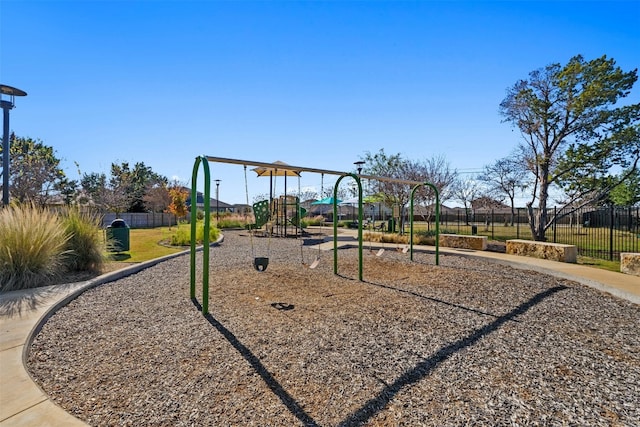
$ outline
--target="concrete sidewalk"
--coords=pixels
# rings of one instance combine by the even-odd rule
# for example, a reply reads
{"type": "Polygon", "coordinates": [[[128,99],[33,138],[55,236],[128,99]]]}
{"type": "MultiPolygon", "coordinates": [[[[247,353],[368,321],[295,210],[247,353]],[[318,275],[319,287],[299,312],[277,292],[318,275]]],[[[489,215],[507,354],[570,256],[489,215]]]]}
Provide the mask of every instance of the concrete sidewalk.
{"type": "MultiPolygon", "coordinates": [[[[51,401],[48,397],[32,380],[25,367],[26,350],[38,328],[57,308],[66,304],[76,292],[127,276],[164,260],[184,254],[178,253],[101,276],[88,282],[82,282],[0,294],[0,426],[85,426],[85,423],[73,417],[51,401]]],[[[640,277],[627,275],[576,264],[570,264],[531,258],[489,252],[447,248],[440,248],[440,254],[487,258],[518,268],[533,270],[572,280],[628,300],[640,305],[640,277]]],[[[414,246],[414,259],[419,258],[425,252],[434,252],[436,247],[424,246],[414,246]]],[[[344,236],[338,243],[339,247],[348,246],[357,246],[357,239],[344,236]]],[[[396,249],[392,244],[373,244],[373,248],[396,249]]],[[[333,250],[333,241],[320,244],[323,250],[333,250]]],[[[364,247],[369,250],[369,242],[364,247]]]]}

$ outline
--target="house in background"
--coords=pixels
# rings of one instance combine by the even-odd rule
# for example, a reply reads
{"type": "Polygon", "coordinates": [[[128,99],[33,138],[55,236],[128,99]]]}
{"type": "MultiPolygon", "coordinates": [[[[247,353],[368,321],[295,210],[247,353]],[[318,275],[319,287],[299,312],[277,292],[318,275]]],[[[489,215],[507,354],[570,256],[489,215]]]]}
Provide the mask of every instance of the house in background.
{"type": "MultiPolygon", "coordinates": [[[[214,213],[218,212],[223,213],[231,213],[236,211],[234,206],[213,198],[210,198],[209,202],[210,212],[214,213]]],[[[196,197],[196,208],[200,210],[204,210],[205,205],[203,193],[198,191],[196,197]]],[[[191,189],[185,188],[188,192],[188,196],[185,203],[189,211],[191,207],[191,189]]]]}

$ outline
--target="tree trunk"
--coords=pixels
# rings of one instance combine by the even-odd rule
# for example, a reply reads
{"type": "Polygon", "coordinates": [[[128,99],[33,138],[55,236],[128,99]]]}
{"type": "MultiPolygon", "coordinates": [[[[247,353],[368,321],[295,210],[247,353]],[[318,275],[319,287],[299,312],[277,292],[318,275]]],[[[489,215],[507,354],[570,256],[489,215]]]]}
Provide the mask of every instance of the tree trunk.
{"type": "Polygon", "coordinates": [[[512,228],[514,226],[515,218],[516,211],[515,210],[514,198],[512,197],[510,197],[511,211],[511,218],[510,223],[512,228]]]}
{"type": "Polygon", "coordinates": [[[536,215],[536,223],[531,225],[533,239],[537,241],[546,241],[545,232],[548,218],[547,213],[547,208],[548,192],[550,184],[548,180],[549,169],[549,165],[541,165],[540,170],[540,175],[539,179],[540,183],[538,201],[538,211],[536,215]]]}

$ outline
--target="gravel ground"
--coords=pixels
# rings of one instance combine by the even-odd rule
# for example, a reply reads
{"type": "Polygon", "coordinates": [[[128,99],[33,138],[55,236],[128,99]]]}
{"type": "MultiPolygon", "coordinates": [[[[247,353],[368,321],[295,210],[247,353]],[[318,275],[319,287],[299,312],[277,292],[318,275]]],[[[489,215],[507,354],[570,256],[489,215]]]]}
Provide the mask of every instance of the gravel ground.
{"type": "Polygon", "coordinates": [[[637,305],[566,280],[470,258],[441,255],[441,266],[434,266],[434,255],[419,253],[411,264],[407,255],[388,248],[380,258],[365,250],[364,283],[357,280],[357,250],[339,250],[339,275],[333,275],[333,254],[323,251],[318,269],[307,268],[318,252],[292,239],[254,238],[254,252],[245,232],[227,232],[225,242],[211,251],[210,315],[203,316],[189,297],[189,256],[183,256],[160,264],[129,277],[89,290],[54,315],[45,325],[31,347],[27,366],[35,380],[58,405],[93,426],[284,426],[307,425],[336,426],[550,425],[601,426],[640,426],[640,311],[637,305]],[[257,272],[250,266],[253,256],[268,256],[271,260],[266,272],[257,272]]]}

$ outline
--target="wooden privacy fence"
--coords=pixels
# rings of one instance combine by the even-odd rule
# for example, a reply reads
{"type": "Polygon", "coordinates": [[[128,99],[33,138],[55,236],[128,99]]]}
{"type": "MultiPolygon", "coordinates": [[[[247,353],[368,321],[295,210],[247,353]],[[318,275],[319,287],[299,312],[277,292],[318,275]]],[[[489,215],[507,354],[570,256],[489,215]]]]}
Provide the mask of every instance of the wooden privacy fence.
{"type": "MultiPolygon", "coordinates": [[[[150,228],[164,226],[171,226],[176,225],[176,216],[170,213],[121,213],[117,216],[122,219],[132,228],[150,228]]],[[[109,226],[116,217],[116,213],[107,213],[103,215],[102,224],[102,228],[109,226]]]]}

